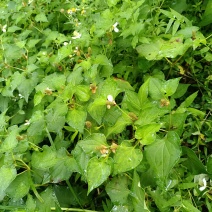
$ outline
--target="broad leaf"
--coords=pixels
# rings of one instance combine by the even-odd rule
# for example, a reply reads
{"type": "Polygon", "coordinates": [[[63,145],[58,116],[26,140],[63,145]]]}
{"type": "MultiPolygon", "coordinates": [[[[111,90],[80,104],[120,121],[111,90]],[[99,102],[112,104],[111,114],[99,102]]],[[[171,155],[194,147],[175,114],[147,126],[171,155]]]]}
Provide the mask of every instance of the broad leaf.
{"type": "Polygon", "coordinates": [[[10,151],[12,150],[18,145],[18,141],[16,137],[18,134],[18,127],[14,125],[15,126],[10,127],[9,130],[10,131],[6,138],[2,143],[1,141],[0,148],[0,153],[10,151]]]}
{"type": "Polygon", "coordinates": [[[211,154],[208,158],[207,163],[207,172],[210,174],[212,174],[212,157],[211,154]]]}
{"type": "Polygon", "coordinates": [[[86,111],[73,109],[74,110],[69,110],[67,114],[66,121],[68,124],[76,130],[82,133],[83,133],[84,129],[85,122],[87,115],[86,111]]]}
{"type": "Polygon", "coordinates": [[[135,149],[134,147],[122,146],[123,145],[117,147],[114,157],[114,166],[113,175],[115,175],[121,173],[126,172],[133,169],[139,165],[143,158],[143,155],[140,149],[135,149]]]}
{"type": "Polygon", "coordinates": [[[140,141],[142,145],[148,145],[154,142],[156,138],[156,132],[158,132],[160,130],[161,126],[160,124],[149,124],[138,128],[135,133],[135,138],[137,139],[141,139],[140,141]]]}
{"type": "Polygon", "coordinates": [[[183,163],[185,167],[186,166],[192,174],[196,175],[204,173],[208,173],[207,172],[205,167],[195,153],[189,148],[184,146],[185,147],[182,147],[183,152],[183,156],[184,154],[186,159],[183,163]]]}
{"type": "Polygon", "coordinates": [[[57,154],[54,148],[46,146],[43,146],[43,152],[33,152],[31,162],[32,166],[36,168],[37,169],[43,170],[47,170],[51,167],[52,167],[56,164],[58,160],[57,158],[57,154]]]}
{"type": "Polygon", "coordinates": [[[84,102],[89,100],[90,98],[90,90],[89,86],[82,85],[78,85],[76,88],[75,94],[79,100],[84,102]]]}
{"type": "Polygon", "coordinates": [[[163,92],[162,91],[162,81],[156,78],[150,78],[149,83],[149,93],[150,97],[154,100],[159,100],[163,98],[164,96],[163,92]]]}
{"type": "Polygon", "coordinates": [[[128,200],[128,195],[130,194],[130,190],[128,188],[128,180],[126,176],[119,175],[113,178],[112,179],[112,180],[107,183],[106,187],[106,191],[109,196],[111,200],[114,204],[122,205],[127,204],[128,200]]]}
{"type": "Polygon", "coordinates": [[[67,155],[67,152],[65,148],[61,148],[61,149],[57,151],[57,155],[58,159],[57,163],[50,169],[51,175],[51,177],[53,181],[53,183],[57,183],[64,180],[68,180],[73,172],[74,172],[78,171],[78,167],[76,162],[74,158],[67,155]]]}
{"type": "Polygon", "coordinates": [[[165,81],[162,85],[162,90],[166,97],[167,95],[167,97],[173,95],[176,91],[179,84],[179,80],[182,78],[174,78],[176,79],[171,79],[167,81],[165,81]]]}
{"type": "Polygon", "coordinates": [[[155,122],[161,117],[170,111],[165,108],[160,108],[154,105],[151,107],[149,107],[141,111],[139,115],[138,116],[138,120],[134,123],[140,127],[146,125],[153,124],[153,122],[155,122]]]}
{"type": "Polygon", "coordinates": [[[149,79],[145,81],[140,88],[138,94],[138,98],[140,102],[140,104],[141,106],[146,104],[144,103],[147,101],[149,90],[149,79]]]}
{"type": "Polygon", "coordinates": [[[90,157],[85,153],[79,145],[76,145],[75,149],[72,152],[73,155],[75,160],[76,160],[78,167],[78,172],[81,174],[84,179],[86,179],[87,173],[87,165],[89,161],[90,157]]]}
{"type": "Polygon", "coordinates": [[[97,98],[93,101],[95,102],[90,103],[88,107],[88,111],[92,118],[97,121],[98,124],[101,124],[102,120],[103,117],[106,111],[106,99],[102,98],[97,98]]]}
{"type": "Polygon", "coordinates": [[[78,144],[83,150],[86,154],[88,154],[92,155],[94,153],[100,153],[101,149],[103,148],[107,148],[108,146],[107,141],[106,143],[106,138],[103,134],[95,133],[97,134],[93,134],[85,139],[78,142],[78,144]]]}
{"type": "Polygon", "coordinates": [[[13,200],[18,200],[22,198],[26,195],[28,194],[30,187],[30,181],[28,173],[28,171],[26,171],[18,175],[17,176],[10,185],[7,189],[6,192],[9,197],[15,199],[13,200]]]}
{"type": "Polygon", "coordinates": [[[100,158],[94,157],[89,160],[89,161],[87,169],[87,173],[88,189],[88,194],[94,189],[100,186],[103,182],[107,180],[107,179],[111,173],[111,161],[106,158],[100,158]]]}
{"type": "Polygon", "coordinates": [[[0,183],[0,201],[4,198],[5,194],[5,191],[7,188],[15,178],[17,174],[16,171],[17,170],[13,167],[12,166],[8,167],[4,165],[0,169],[0,178],[2,183],[0,183]]]}
{"type": "Polygon", "coordinates": [[[132,119],[128,116],[126,114],[122,114],[122,116],[118,118],[118,119],[115,124],[111,127],[108,127],[107,130],[106,137],[107,137],[112,134],[116,134],[120,133],[124,130],[126,126],[132,124],[132,119]]]}
{"type": "Polygon", "coordinates": [[[46,13],[39,13],[41,14],[37,14],[35,17],[35,21],[38,22],[48,22],[48,20],[45,14],[46,13]]]}
{"type": "Polygon", "coordinates": [[[143,188],[141,186],[139,176],[135,170],[134,171],[132,185],[131,192],[132,190],[132,197],[131,195],[134,211],[137,212],[141,212],[141,211],[145,212],[146,211],[150,211],[147,208],[145,201],[145,192],[143,188]]]}
{"type": "Polygon", "coordinates": [[[194,93],[185,99],[186,100],[182,103],[181,104],[178,108],[177,111],[182,108],[186,108],[189,107],[197,96],[198,92],[196,92],[194,93]]]}
{"type": "Polygon", "coordinates": [[[174,132],[168,132],[165,138],[157,141],[150,145],[145,148],[145,152],[147,160],[152,168],[153,168],[157,177],[163,179],[161,180],[165,180],[168,176],[171,170],[177,162],[178,162],[181,155],[180,139],[178,135],[174,132]]]}
{"type": "Polygon", "coordinates": [[[139,99],[138,98],[138,94],[136,92],[132,91],[126,91],[125,94],[124,98],[122,102],[122,107],[131,112],[139,113],[137,112],[139,112],[141,108],[139,99]]]}

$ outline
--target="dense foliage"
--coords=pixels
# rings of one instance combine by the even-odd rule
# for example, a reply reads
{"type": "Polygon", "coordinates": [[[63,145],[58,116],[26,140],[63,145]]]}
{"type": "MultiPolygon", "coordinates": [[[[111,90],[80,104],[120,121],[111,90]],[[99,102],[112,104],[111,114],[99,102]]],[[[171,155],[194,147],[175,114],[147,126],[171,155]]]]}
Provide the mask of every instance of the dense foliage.
{"type": "Polygon", "coordinates": [[[6,0],[0,2],[0,62],[1,75],[0,80],[0,201],[0,211],[105,211],[131,212],[152,211],[212,211],[211,201],[212,197],[212,116],[212,98],[211,94],[212,66],[212,35],[210,30],[212,21],[212,1],[180,0],[65,0],[6,0]]]}

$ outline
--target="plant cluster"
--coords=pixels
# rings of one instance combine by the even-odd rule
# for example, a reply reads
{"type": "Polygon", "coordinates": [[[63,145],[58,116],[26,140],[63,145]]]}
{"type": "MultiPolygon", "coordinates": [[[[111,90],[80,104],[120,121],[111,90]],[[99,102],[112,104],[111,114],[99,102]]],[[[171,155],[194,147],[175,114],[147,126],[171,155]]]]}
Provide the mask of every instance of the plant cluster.
{"type": "Polygon", "coordinates": [[[212,197],[211,191],[212,169],[211,145],[212,139],[212,109],[211,83],[212,39],[210,30],[212,1],[160,0],[84,0],[80,1],[58,0],[17,0],[13,1],[5,0],[0,3],[0,53],[0,113],[0,210],[5,211],[104,211],[108,212],[172,211],[212,211],[211,203],[212,197]]]}

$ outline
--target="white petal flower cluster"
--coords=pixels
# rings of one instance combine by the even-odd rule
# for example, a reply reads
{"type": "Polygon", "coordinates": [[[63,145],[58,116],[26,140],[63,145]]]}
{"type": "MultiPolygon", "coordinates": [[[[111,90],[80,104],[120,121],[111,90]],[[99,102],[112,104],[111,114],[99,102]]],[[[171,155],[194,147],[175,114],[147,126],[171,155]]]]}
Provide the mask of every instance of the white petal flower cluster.
{"type": "Polygon", "coordinates": [[[205,190],[207,186],[207,182],[209,178],[207,174],[198,174],[200,175],[195,175],[194,177],[194,181],[196,184],[197,182],[200,187],[199,188],[200,191],[204,191],[205,190]]]}
{"type": "Polygon", "coordinates": [[[110,106],[115,106],[116,104],[116,103],[112,95],[108,95],[107,98],[107,108],[109,109],[112,107],[110,106]]]}
{"type": "Polygon", "coordinates": [[[74,30],[72,39],[78,39],[82,37],[80,36],[82,36],[79,32],[75,31],[74,30]]]}
{"type": "Polygon", "coordinates": [[[114,25],[113,23],[112,30],[113,28],[114,32],[118,33],[116,32],[119,32],[119,29],[117,27],[118,23],[117,21],[114,25]]]}
{"type": "Polygon", "coordinates": [[[2,28],[2,32],[5,33],[6,31],[7,25],[4,25],[2,28]]]}

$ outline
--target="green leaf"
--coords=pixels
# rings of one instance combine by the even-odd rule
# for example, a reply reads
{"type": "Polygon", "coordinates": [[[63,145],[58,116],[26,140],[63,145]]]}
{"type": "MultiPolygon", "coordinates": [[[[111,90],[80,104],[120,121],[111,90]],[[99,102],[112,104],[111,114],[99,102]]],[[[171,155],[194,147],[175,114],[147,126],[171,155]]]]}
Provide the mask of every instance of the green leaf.
{"type": "Polygon", "coordinates": [[[68,107],[66,103],[64,102],[59,98],[57,98],[47,107],[45,111],[47,114],[45,117],[46,122],[49,132],[58,132],[64,127],[66,119],[65,120],[65,115],[66,115],[68,111],[68,107]]]}
{"type": "Polygon", "coordinates": [[[31,39],[27,42],[27,46],[30,48],[36,47],[34,46],[39,42],[40,42],[41,39],[31,39]]]}
{"type": "Polygon", "coordinates": [[[133,169],[139,165],[143,158],[143,155],[140,149],[135,149],[134,147],[130,147],[124,146],[120,145],[122,146],[118,146],[118,149],[117,147],[113,160],[114,158],[114,166],[113,175],[115,175],[121,173],[126,172],[133,169]]]}
{"type": "Polygon", "coordinates": [[[112,178],[112,180],[108,182],[105,189],[111,200],[114,204],[122,205],[126,204],[127,206],[128,198],[129,193],[130,195],[130,190],[128,188],[128,178],[126,176],[122,175],[118,175],[118,176],[112,178]]]}
{"type": "Polygon", "coordinates": [[[76,88],[75,94],[79,100],[84,102],[89,100],[90,98],[90,90],[89,86],[83,85],[78,85],[76,88]]]}
{"type": "Polygon", "coordinates": [[[28,171],[26,171],[22,173],[17,175],[17,177],[15,178],[7,189],[6,192],[9,197],[15,199],[13,200],[18,200],[22,198],[26,195],[28,194],[30,187],[30,182],[29,178],[28,171]]]}
{"type": "Polygon", "coordinates": [[[25,77],[24,78],[24,73],[20,74],[17,70],[17,72],[15,72],[11,78],[11,82],[7,82],[9,83],[3,88],[2,93],[3,96],[13,96],[13,91],[24,81],[25,77]]]}
{"type": "Polygon", "coordinates": [[[39,211],[39,212],[43,211],[47,211],[45,212],[49,211],[50,208],[55,206],[54,199],[55,198],[54,195],[55,195],[53,191],[51,186],[47,186],[49,187],[40,194],[42,195],[40,195],[43,200],[43,202],[39,201],[38,200],[36,206],[37,206],[35,211],[39,211]]]}
{"type": "MultiPolygon", "coordinates": [[[[44,115],[42,111],[35,111],[32,116],[30,120],[30,124],[27,130],[27,135],[28,137],[32,142],[35,138],[35,140],[40,139],[38,140],[42,139],[43,133],[43,129],[45,129],[46,128],[44,115]]],[[[33,142],[37,143],[35,141],[33,142]]]]}
{"type": "Polygon", "coordinates": [[[50,131],[48,132],[60,132],[60,130],[64,127],[66,120],[65,116],[57,116],[59,115],[52,110],[51,110],[49,111],[48,112],[48,113],[45,117],[47,129],[50,131]]]}
{"type": "Polygon", "coordinates": [[[192,202],[191,202],[187,200],[182,200],[182,207],[186,210],[184,211],[191,212],[189,211],[196,212],[200,212],[200,210],[199,210],[195,207],[193,206],[192,202]]]}
{"type": "Polygon", "coordinates": [[[179,28],[181,24],[180,21],[176,20],[173,25],[172,32],[172,36],[174,36],[179,28]]]}
{"type": "Polygon", "coordinates": [[[140,142],[143,145],[148,145],[154,142],[156,138],[156,132],[158,132],[160,130],[161,126],[160,124],[149,124],[138,128],[135,133],[135,138],[137,139],[141,139],[140,142]]]}
{"type": "Polygon", "coordinates": [[[89,161],[87,169],[87,173],[88,189],[88,194],[94,189],[98,187],[105,181],[106,181],[109,176],[111,172],[111,165],[110,160],[109,160],[106,158],[100,158],[94,157],[89,160],[89,161]]]}
{"type": "Polygon", "coordinates": [[[108,60],[108,58],[104,55],[97,55],[94,61],[94,64],[107,65],[112,67],[113,66],[110,60],[108,60]]]}
{"type": "Polygon", "coordinates": [[[185,94],[187,90],[190,85],[188,84],[182,84],[180,83],[177,88],[176,92],[171,96],[176,99],[176,98],[180,98],[181,97],[185,94]]]}
{"type": "Polygon", "coordinates": [[[178,56],[179,55],[183,55],[188,49],[188,48],[192,46],[192,41],[189,39],[184,42],[185,43],[177,41],[180,39],[182,40],[183,39],[179,35],[177,38],[175,34],[175,37],[173,37],[169,40],[167,41],[159,38],[154,40],[149,43],[146,43],[138,46],[136,49],[138,51],[139,55],[143,56],[148,60],[160,60],[165,57],[172,58],[174,58],[178,56]]]}
{"type": "Polygon", "coordinates": [[[162,90],[162,81],[156,78],[152,78],[152,76],[149,81],[149,93],[150,97],[154,100],[159,100],[163,98],[164,96],[162,90]]]}
{"type": "Polygon", "coordinates": [[[147,208],[145,201],[145,192],[143,188],[141,186],[139,176],[135,170],[134,171],[132,185],[131,192],[132,190],[132,197],[131,195],[134,211],[137,212],[141,212],[141,211],[145,212],[146,211],[150,211],[147,208]]]}
{"type": "Polygon", "coordinates": [[[4,130],[8,123],[7,122],[5,114],[6,114],[7,110],[6,110],[0,114],[0,131],[4,130]]]}
{"type": "Polygon", "coordinates": [[[52,167],[56,164],[58,160],[57,158],[57,154],[54,148],[47,146],[43,146],[43,152],[36,152],[34,151],[32,155],[31,163],[34,168],[42,170],[47,170],[52,167]]]}
{"type": "Polygon", "coordinates": [[[205,26],[212,23],[212,1],[210,0],[209,0],[206,7],[205,11],[203,15],[202,20],[200,23],[200,26],[205,26]]]}
{"type": "Polygon", "coordinates": [[[48,20],[45,14],[46,13],[39,13],[41,14],[37,14],[35,17],[35,21],[38,22],[48,22],[48,20]]]}
{"type": "Polygon", "coordinates": [[[69,110],[67,114],[66,121],[69,125],[70,126],[82,133],[83,133],[84,129],[85,121],[86,121],[87,113],[86,111],[73,109],[74,110],[69,110]]]}
{"type": "Polygon", "coordinates": [[[6,31],[11,32],[15,32],[19,30],[21,30],[23,29],[17,26],[12,26],[7,28],[9,29],[6,31]]]}
{"type": "Polygon", "coordinates": [[[35,93],[34,98],[34,106],[36,106],[41,103],[42,100],[45,95],[45,94],[40,91],[39,91],[35,93]]]}
{"type": "Polygon", "coordinates": [[[165,114],[169,112],[169,110],[164,107],[165,108],[158,108],[157,106],[153,105],[153,107],[149,107],[141,111],[138,116],[138,120],[136,122],[135,120],[135,125],[139,127],[141,127],[145,125],[154,124],[152,123],[158,121],[159,118],[164,116],[165,114]]]}
{"type": "Polygon", "coordinates": [[[96,133],[93,134],[89,136],[85,139],[78,142],[78,144],[83,150],[86,154],[90,154],[92,155],[94,153],[100,153],[101,148],[107,148],[108,146],[107,141],[106,143],[106,138],[104,134],[96,133]]]}
{"type": "Polygon", "coordinates": [[[120,0],[107,0],[107,3],[109,7],[111,7],[115,6],[118,2],[120,0]]]}
{"type": "Polygon", "coordinates": [[[163,193],[161,193],[161,191],[159,189],[155,190],[151,191],[153,190],[148,189],[148,193],[150,193],[150,197],[151,196],[159,211],[165,211],[163,212],[167,211],[164,209],[164,205],[168,204],[167,203],[167,200],[165,199],[163,193]]]}
{"type": "Polygon", "coordinates": [[[212,174],[212,156],[211,154],[208,158],[207,163],[207,172],[210,174],[212,174]]]}
{"type": "Polygon", "coordinates": [[[174,20],[175,19],[171,18],[168,23],[166,29],[165,33],[167,33],[170,29],[174,21],[174,20]]]}
{"type": "Polygon", "coordinates": [[[176,132],[179,136],[181,136],[183,132],[184,128],[185,121],[187,117],[187,114],[185,113],[172,113],[174,114],[165,115],[162,119],[163,122],[165,122],[164,124],[167,130],[176,132]]]}
{"type": "Polygon", "coordinates": [[[5,195],[5,191],[7,188],[15,178],[17,174],[16,171],[16,169],[12,166],[8,167],[5,165],[3,165],[0,169],[0,176],[1,182],[2,182],[4,183],[0,183],[0,201],[2,201],[5,195]]]}
{"type": "Polygon", "coordinates": [[[99,84],[97,91],[99,96],[104,97],[106,99],[108,95],[112,95],[114,98],[115,100],[115,98],[120,91],[120,90],[117,85],[117,81],[116,81],[113,79],[109,78],[103,81],[103,82],[99,84]]]}
{"type": "Polygon", "coordinates": [[[123,101],[122,102],[122,107],[131,112],[139,113],[137,112],[139,112],[141,108],[139,99],[138,98],[138,94],[136,92],[132,91],[126,91],[124,97],[123,101]]]}
{"type": "Polygon", "coordinates": [[[42,83],[38,84],[35,89],[37,90],[35,91],[42,91],[40,92],[44,93],[45,89],[48,88],[55,90],[59,90],[63,88],[65,85],[66,79],[65,75],[56,73],[54,73],[49,75],[44,78],[42,83]]]}
{"type": "Polygon", "coordinates": [[[86,179],[87,173],[87,165],[89,161],[90,158],[89,157],[82,149],[78,144],[77,144],[75,148],[72,152],[73,155],[75,160],[76,160],[78,166],[78,170],[80,174],[81,174],[84,179],[86,179]]]}
{"type": "Polygon", "coordinates": [[[150,145],[145,148],[145,152],[147,160],[152,168],[153,168],[157,177],[163,179],[161,180],[165,180],[168,176],[171,170],[178,161],[181,155],[180,139],[178,135],[174,132],[168,132],[165,138],[157,141],[150,145]]]}
{"type": "Polygon", "coordinates": [[[73,172],[74,172],[78,171],[78,167],[76,162],[75,159],[67,155],[67,152],[65,148],[61,148],[61,149],[57,151],[57,155],[58,159],[57,163],[50,169],[51,175],[51,176],[53,183],[57,183],[64,180],[68,180],[73,172]]]}
{"type": "Polygon", "coordinates": [[[149,80],[150,79],[146,80],[140,88],[138,92],[138,98],[140,102],[141,108],[144,104],[145,106],[145,102],[148,100],[149,86],[149,80]]]}
{"type": "Polygon", "coordinates": [[[165,96],[172,96],[176,91],[179,84],[179,80],[182,78],[174,78],[176,79],[171,79],[167,81],[165,81],[162,85],[162,90],[164,94],[165,92],[165,96]]]}
{"type": "Polygon", "coordinates": [[[36,203],[32,196],[33,195],[28,194],[26,202],[26,206],[27,212],[34,212],[36,207],[36,203]]]}
{"type": "Polygon", "coordinates": [[[178,109],[185,108],[189,107],[197,96],[198,92],[198,91],[194,93],[185,99],[186,100],[182,103],[181,104],[176,111],[176,113],[178,109]]]}
{"type": "Polygon", "coordinates": [[[102,98],[97,98],[93,101],[95,102],[90,103],[88,107],[88,111],[92,118],[97,121],[98,124],[101,124],[102,120],[103,117],[106,111],[106,99],[102,98]]]}
{"type": "Polygon", "coordinates": [[[59,49],[58,50],[58,54],[57,52],[56,59],[55,57],[52,61],[51,59],[51,62],[56,63],[58,63],[62,60],[70,55],[72,51],[72,49],[70,45],[66,45],[68,46],[63,46],[59,49]]]}
{"type": "Polygon", "coordinates": [[[115,124],[111,127],[108,127],[107,130],[106,137],[107,137],[112,134],[116,134],[120,133],[124,130],[126,126],[132,124],[132,120],[128,115],[124,114],[122,114],[117,120],[115,124]]]}
{"type": "Polygon", "coordinates": [[[26,79],[24,76],[24,79],[21,80],[23,80],[17,88],[20,94],[23,95],[27,103],[28,101],[29,95],[31,94],[37,84],[39,79],[38,78],[38,74],[36,73],[32,73],[30,79],[26,79]]]}
{"type": "Polygon", "coordinates": [[[192,174],[196,175],[204,173],[207,173],[206,170],[205,166],[202,163],[194,152],[189,148],[184,146],[183,148],[182,146],[183,154],[184,156],[185,154],[186,159],[183,163],[189,170],[192,174]]]}
{"type": "Polygon", "coordinates": [[[4,55],[8,63],[9,62],[13,60],[16,60],[22,57],[23,53],[24,53],[22,49],[16,45],[14,44],[5,44],[4,47],[4,55]]]}
{"type": "Polygon", "coordinates": [[[0,153],[5,152],[11,151],[12,150],[18,145],[18,141],[16,137],[18,134],[18,127],[15,125],[9,128],[9,133],[6,138],[2,143],[1,141],[0,148],[0,153]]]}

